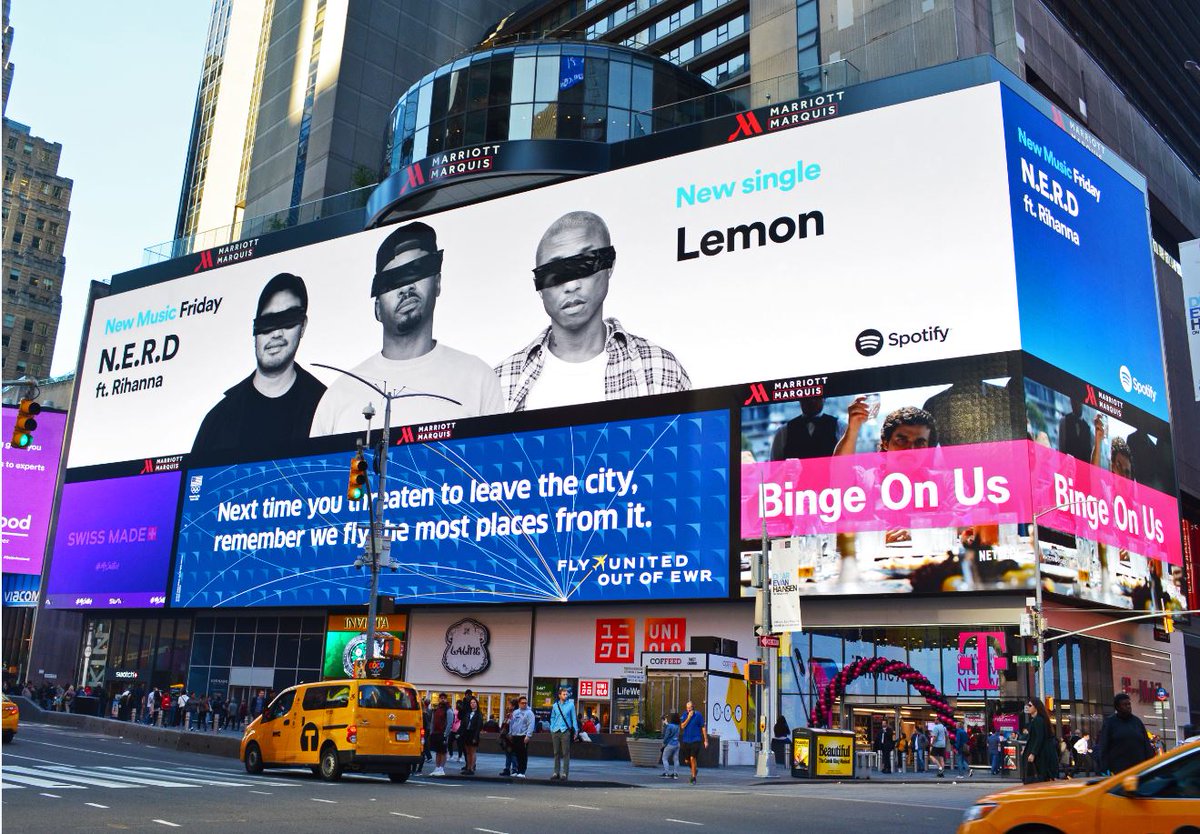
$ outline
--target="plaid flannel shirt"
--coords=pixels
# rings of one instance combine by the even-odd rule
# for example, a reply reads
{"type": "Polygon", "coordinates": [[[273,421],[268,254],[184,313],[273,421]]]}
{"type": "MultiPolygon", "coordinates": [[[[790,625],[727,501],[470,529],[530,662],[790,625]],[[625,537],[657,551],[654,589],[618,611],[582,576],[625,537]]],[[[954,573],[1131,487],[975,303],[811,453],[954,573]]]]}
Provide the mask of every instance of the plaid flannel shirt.
{"type": "MultiPolygon", "coordinates": [[[[628,333],[616,318],[605,318],[606,329],[605,349],[608,355],[605,373],[604,399],[609,400],[636,397],[653,394],[690,390],[691,382],[684,368],[672,353],[642,338],[628,333]]],[[[544,352],[549,350],[551,328],[547,327],[533,342],[507,358],[495,368],[510,411],[523,411],[529,393],[538,380],[544,364],[544,352]]]]}

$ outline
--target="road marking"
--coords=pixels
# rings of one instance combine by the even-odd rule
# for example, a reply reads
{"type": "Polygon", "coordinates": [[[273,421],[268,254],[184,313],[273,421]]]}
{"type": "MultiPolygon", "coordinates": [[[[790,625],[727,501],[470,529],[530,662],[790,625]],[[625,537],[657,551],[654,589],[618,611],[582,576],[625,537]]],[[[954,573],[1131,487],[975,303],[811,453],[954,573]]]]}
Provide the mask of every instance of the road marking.
{"type": "Polygon", "coordinates": [[[313,801],[330,804],[337,804],[337,800],[332,800],[320,798],[316,798],[310,797],[311,801],[313,801]]]}
{"type": "Polygon", "coordinates": [[[461,787],[463,783],[457,783],[435,782],[419,780],[410,780],[409,784],[424,786],[443,787],[461,787]]]}
{"type": "Polygon", "coordinates": [[[593,806],[587,806],[581,805],[569,804],[565,807],[589,810],[601,810],[600,808],[593,806]]]}
{"type": "MultiPolygon", "coordinates": [[[[39,778],[19,773],[23,769],[10,766],[5,766],[3,773],[4,782],[21,784],[30,787],[36,787],[62,789],[77,788],[82,790],[82,786],[68,784],[64,782],[47,778],[39,778]]],[[[41,774],[44,777],[48,775],[41,774]]]]}
{"type": "Polygon", "coordinates": [[[484,832],[484,834],[506,834],[506,833],[490,829],[482,828],[476,828],[473,830],[480,832],[484,832]]]}
{"type": "Polygon", "coordinates": [[[40,795],[51,798],[63,798],[59,795],[42,792],[40,795]]]}
{"type": "Polygon", "coordinates": [[[705,824],[697,822],[671,818],[666,818],[666,821],[671,822],[696,826],[702,826],[705,824]]]}
{"type": "Polygon", "coordinates": [[[159,824],[170,827],[180,827],[180,825],[172,822],[161,819],[153,819],[152,821],[159,824]]]}
{"type": "Polygon", "coordinates": [[[96,808],[103,809],[108,809],[109,806],[97,803],[87,802],[85,805],[96,808]]]}
{"type": "Polygon", "coordinates": [[[418,820],[423,819],[419,816],[418,816],[400,812],[389,812],[393,815],[397,816],[411,819],[418,820]]]}
{"type": "Polygon", "coordinates": [[[486,798],[491,799],[505,801],[515,801],[514,797],[499,796],[491,795],[486,795],[486,798]]]}
{"type": "Polygon", "coordinates": [[[254,790],[250,790],[249,793],[253,794],[262,795],[274,795],[270,792],[267,792],[254,790]]]}

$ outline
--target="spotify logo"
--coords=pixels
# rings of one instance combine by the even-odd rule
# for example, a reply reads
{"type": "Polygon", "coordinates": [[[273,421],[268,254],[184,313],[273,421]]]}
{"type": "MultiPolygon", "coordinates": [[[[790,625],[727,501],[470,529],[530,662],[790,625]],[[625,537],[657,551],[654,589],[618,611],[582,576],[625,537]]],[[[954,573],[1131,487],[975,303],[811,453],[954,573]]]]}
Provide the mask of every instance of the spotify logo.
{"type": "Polygon", "coordinates": [[[864,356],[873,356],[879,353],[882,348],[884,338],[880,331],[873,329],[866,329],[859,334],[855,341],[855,345],[858,352],[864,356]]]}

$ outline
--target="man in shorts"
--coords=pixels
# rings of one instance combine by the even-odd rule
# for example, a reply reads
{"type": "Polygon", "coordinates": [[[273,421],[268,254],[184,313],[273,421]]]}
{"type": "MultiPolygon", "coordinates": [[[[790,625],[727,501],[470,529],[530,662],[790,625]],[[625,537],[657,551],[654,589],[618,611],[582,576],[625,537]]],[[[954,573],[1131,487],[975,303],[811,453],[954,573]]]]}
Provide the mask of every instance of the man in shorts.
{"type": "Polygon", "coordinates": [[[931,741],[929,758],[936,763],[938,767],[937,778],[944,778],[945,761],[947,742],[947,731],[942,722],[936,721],[931,728],[931,741]]]}
{"type": "Polygon", "coordinates": [[[701,746],[707,749],[708,743],[705,728],[704,716],[700,713],[695,711],[693,702],[689,700],[686,704],[686,711],[680,725],[680,760],[689,764],[691,771],[690,783],[695,785],[697,778],[697,767],[701,746]]]}
{"type": "Polygon", "coordinates": [[[447,693],[439,693],[438,704],[434,707],[431,722],[431,731],[429,735],[429,748],[435,755],[435,769],[430,775],[436,777],[445,776],[444,766],[447,758],[447,737],[453,721],[453,715],[447,693]]]}

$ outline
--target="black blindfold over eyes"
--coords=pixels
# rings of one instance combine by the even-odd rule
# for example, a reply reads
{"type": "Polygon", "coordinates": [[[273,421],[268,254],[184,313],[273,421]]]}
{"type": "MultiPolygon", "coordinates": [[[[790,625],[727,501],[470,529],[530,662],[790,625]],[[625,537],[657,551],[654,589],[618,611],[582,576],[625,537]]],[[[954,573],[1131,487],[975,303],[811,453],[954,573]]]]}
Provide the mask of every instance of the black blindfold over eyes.
{"type": "Polygon", "coordinates": [[[371,292],[372,297],[378,297],[387,292],[416,282],[425,278],[440,274],[443,258],[443,249],[420,257],[403,265],[381,271],[375,274],[372,285],[371,292]]]}
{"type": "Polygon", "coordinates": [[[255,335],[267,334],[280,329],[287,329],[301,325],[306,320],[306,310],[301,307],[294,307],[279,312],[256,316],[253,322],[253,331],[255,335]]]}
{"type": "Polygon", "coordinates": [[[578,279],[591,276],[604,269],[611,268],[615,262],[615,247],[607,246],[584,253],[551,261],[533,269],[535,289],[540,290],[578,279]]]}

